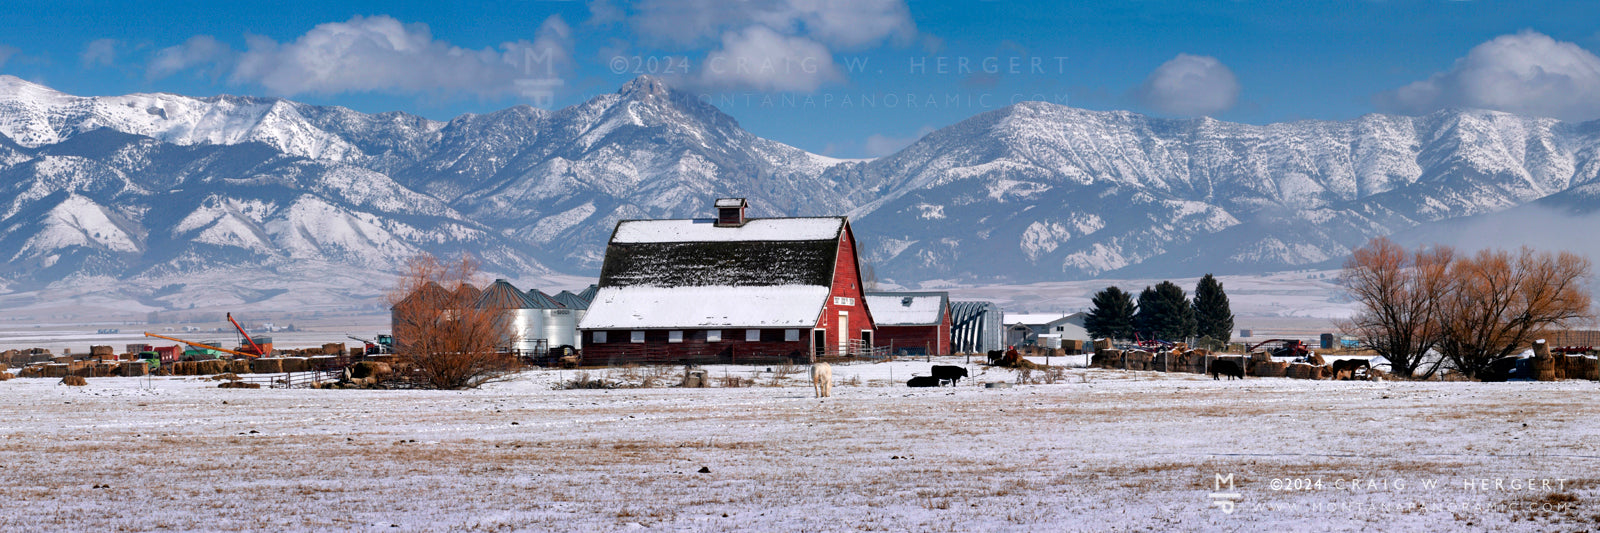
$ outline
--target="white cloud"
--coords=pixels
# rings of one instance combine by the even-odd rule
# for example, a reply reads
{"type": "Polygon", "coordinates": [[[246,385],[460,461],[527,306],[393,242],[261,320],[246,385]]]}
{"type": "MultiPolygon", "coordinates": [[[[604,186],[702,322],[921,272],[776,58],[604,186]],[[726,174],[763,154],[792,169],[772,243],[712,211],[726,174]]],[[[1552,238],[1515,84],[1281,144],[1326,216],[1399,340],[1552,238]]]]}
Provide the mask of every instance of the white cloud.
{"type": "Polygon", "coordinates": [[[114,63],[121,44],[117,39],[103,38],[88,42],[80,55],[83,66],[108,66],[114,63]]]}
{"type": "Polygon", "coordinates": [[[1377,96],[1377,105],[1388,110],[1411,113],[1425,113],[1448,107],[1484,108],[1516,113],[1580,121],[1600,118],[1600,57],[1570,42],[1561,42],[1535,31],[1525,31],[1515,34],[1501,36],[1473,47],[1465,57],[1458,59],[1451,69],[1377,96]]]}
{"type": "Polygon", "coordinates": [[[434,39],[426,24],[404,24],[389,16],[356,17],[344,22],[320,24],[292,42],[280,43],[265,37],[250,37],[230,80],[236,83],[256,83],[279,95],[330,94],[347,92],[462,93],[491,97],[518,91],[518,80],[529,78],[558,80],[570,65],[571,30],[558,15],[544,20],[533,43],[525,40],[503,43],[497,48],[471,50],[434,39]]]}
{"type": "Polygon", "coordinates": [[[163,78],[187,69],[219,67],[231,59],[235,52],[229,46],[208,35],[200,35],[189,38],[184,44],[165,48],[158,51],[147,70],[146,75],[151,79],[163,78]]]}
{"type": "Polygon", "coordinates": [[[757,24],[785,34],[803,36],[830,46],[856,48],[892,41],[903,44],[911,41],[917,33],[908,8],[904,0],[751,0],[740,2],[713,0],[643,0],[636,5],[631,20],[632,26],[642,35],[681,45],[704,43],[724,35],[726,31],[757,24]]]}
{"type": "Polygon", "coordinates": [[[815,90],[825,83],[842,80],[844,77],[835,64],[831,52],[821,44],[805,38],[782,35],[767,27],[756,25],[743,30],[724,34],[721,47],[708,54],[701,70],[700,83],[717,88],[807,92],[815,90]]]}
{"type": "Polygon", "coordinates": [[[626,19],[626,14],[623,9],[616,5],[610,0],[590,0],[587,4],[590,14],[589,19],[584,23],[587,25],[604,27],[620,22],[626,19]]]}
{"type": "Polygon", "coordinates": [[[1214,57],[1180,54],[1164,63],[1152,72],[1136,93],[1141,102],[1165,114],[1185,116],[1210,115],[1230,109],[1235,105],[1240,90],[1240,86],[1233,72],[1214,57]]]}

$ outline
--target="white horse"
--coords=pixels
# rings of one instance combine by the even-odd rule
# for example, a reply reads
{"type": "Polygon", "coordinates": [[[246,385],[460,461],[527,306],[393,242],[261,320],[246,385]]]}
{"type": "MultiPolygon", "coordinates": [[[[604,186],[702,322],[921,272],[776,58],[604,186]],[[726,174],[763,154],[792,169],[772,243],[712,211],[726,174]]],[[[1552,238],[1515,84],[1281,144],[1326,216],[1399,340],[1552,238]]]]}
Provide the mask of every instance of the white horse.
{"type": "Polygon", "coordinates": [[[811,370],[811,376],[815,392],[817,397],[830,397],[832,381],[831,366],[826,363],[819,362],[813,364],[811,370]]]}

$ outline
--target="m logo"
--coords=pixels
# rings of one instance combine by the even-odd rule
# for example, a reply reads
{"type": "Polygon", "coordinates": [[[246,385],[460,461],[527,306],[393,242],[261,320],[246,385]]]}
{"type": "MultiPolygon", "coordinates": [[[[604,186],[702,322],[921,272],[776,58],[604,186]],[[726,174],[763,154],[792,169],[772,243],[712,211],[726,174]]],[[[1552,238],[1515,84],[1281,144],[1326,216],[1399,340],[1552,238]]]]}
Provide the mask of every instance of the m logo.
{"type": "Polygon", "coordinates": [[[1242,494],[1238,492],[1234,484],[1233,474],[1229,473],[1226,477],[1220,474],[1214,474],[1214,491],[1209,495],[1212,501],[1211,506],[1220,508],[1224,514],[1231,514],[1236,510],[1237,502],[1242,499],[1242,494]]]}

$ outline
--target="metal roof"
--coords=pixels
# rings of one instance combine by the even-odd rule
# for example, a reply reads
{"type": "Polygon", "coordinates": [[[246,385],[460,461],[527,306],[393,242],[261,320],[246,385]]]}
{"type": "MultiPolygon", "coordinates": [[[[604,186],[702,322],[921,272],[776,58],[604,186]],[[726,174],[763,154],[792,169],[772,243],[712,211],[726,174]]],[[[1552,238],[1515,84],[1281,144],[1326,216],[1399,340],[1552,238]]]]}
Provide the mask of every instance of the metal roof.
{"type": "Polygon", "coordinates": [[[536,308],[533,301],[506,280],[499,279],[489,286],[482,294],[477,301],[477,308],[482,309],[523,309],[536,308]]]}

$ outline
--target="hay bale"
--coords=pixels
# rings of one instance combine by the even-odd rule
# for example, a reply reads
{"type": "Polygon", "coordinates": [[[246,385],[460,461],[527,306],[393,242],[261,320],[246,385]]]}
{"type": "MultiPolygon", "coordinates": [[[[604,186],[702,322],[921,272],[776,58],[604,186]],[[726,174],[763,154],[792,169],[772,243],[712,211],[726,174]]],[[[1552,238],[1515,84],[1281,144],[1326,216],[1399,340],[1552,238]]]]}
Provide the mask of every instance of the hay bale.
{"type": "Polygon", "coordinates": [[[307,363],[307,359],[302,357],[286,357],[281,359],[282,363],[281,364],[284,372],[303,372],[308,370],[307,363]]]}
{"type": "Polygon", "coordinates": [[[322,350],[324,355],[332,355],[336,356],[346,354],[346,345],[343,343],[327,343],[322,345],[322,350]]]}
{"type": "Polygon", "coordinates": [[[23,378],[39,378],[43,377],[43,370],[41,366],[30,366],[22,368],[17,375],[23,378]]]}
{"type": "Polygon", "coordinates": [[[1321,374],[1314,365],[1302,363],[1293,363],[1288,366],[1286,374],[1289,378],[1296,379],[1316,379],[1314,376],[1321,374]]]}
{"type": "Polygon", "coordinates": [[[1091,357],[1091,366],[1098,368],[1120,368],[1120,364],[1123,351],[1107,348],[1097,350],[1095,354],[1091,357]]]}
{"type": "Polygon", "coordinates": [[[91,356],[96,358],[112,356],[115,354],[114,347],[107,345],[92,345],[90,351],[91,356]]]}
{"type": "Polygon", "coordinates": [[[74,375],[63,377],[60,384],[70,386],[86,386],[87,382],[83,377],[74,375]]]}
{"type": "Polygon", "coordinates": [[[240,374],[251,373],[251,364],[250,360],[244,359],[228,360],[226,373],[240,374]]]}
{"type": "Polygon", "coordinates": [[[215,381],[237,381],[241,379],[238,375],[231,373],[222,373],[209,378],[215,381]]]}
{"type": "Polygon", "coordinates": [[[1108,338],[1104,338],[1100,339],[1093,340],[1093,347],[1096,352],[1113,349],[1112,341],[1108,338]]]}
{"type": "Polygon", "coordinates": [[[363,361],[355,364],[350,367],[350,373],[352,378],[358,379],[372,377],[384,378],[392,374],[393,369],[391,364],[373,361],[363,361]]]}
{"type": "Polygon", "coordinates": [[[258,358],[250,361],[250,365],[252,373],[283,373],[282,360],[277,358],[258,358]]]}
{"type": "Polygon", "coordinates": [[[1285,362],[1278,362],[1269,361],[1256,364],[1256,375],[1260,377],[1285,377],[1288,370],[1289,364],[1285,362]]]}
{"type": "Polygon", "coordinates": [[[100,363],[93,366],[92,377],[112,377],[120,374],[119,369],[121,363],[112,362],[108,363],[100,363]]]}
{"type": "Polygon", "coordinates": [[[260,389],[261,385],[258,383],[249,383],[241,381],[227,381],[218,385],[218,388],[254,389],[260,389]]]}
{"type": "Polygon", "coordinates": [[[69,365],[62,363],[51,363],[43,365],[42,370],[42,377],[51,378],[66,378],[70,373],[69,365]]]}
{"type": "Polygon", "coordinates": [[[210,360],[202,360],[202,362],[195,362],[195,375],[205,376],[218,375],[227,371],[227,360],[215,359],[210,360]]]}
{"type": "Polygon", "coordinates": [[[1136,350],[1124,353],[1124,357],[1125,365],[1127,370],[1151,370],[1153,366],[1153,354],[1143,350],[1136,350]]]}
{"type": "Polygon", "coordinates": [[[336,370],[338,366],[339,358],[334,356],[315,356],[307,358],[308,370],[336,370]]]}
{"type": "Polygon", "coordinates": [[[1556,359],[1551,353],[1547,344],[1544,339],[1538,339],[1533,345],[1534,358],[1532,362],[1535,380],[1540,381],[1558,381],[1560,377],[1556,359]]]}
{"type": "Polygon", "coordinates": [[[0,381],[7,381],[13,379],[18,376],[8,372],[0,372],[0,381]]]}
{"type": "Polygon", "coordinates": [[[1250,354],[1251,360],[1258,364],[1263,363],[1268,363],[1272,361],[1270,354],[1264,351],[1258,351],[1250,354]]]}
{"type": "Polygon", "coordinates": [[[1315,366],[1323,366],[1329,363],[1320,355],[1316,354],[1312,354],[1309,359],[1310,363],[1315,366]]]}
{"type": "Polygon", "coordinates": [[[149,365],[142,361],[138,361],[121,365],[119,369],[121,375],[127,377],[138,377],[147,375],[149,370],[149,365]]]}

